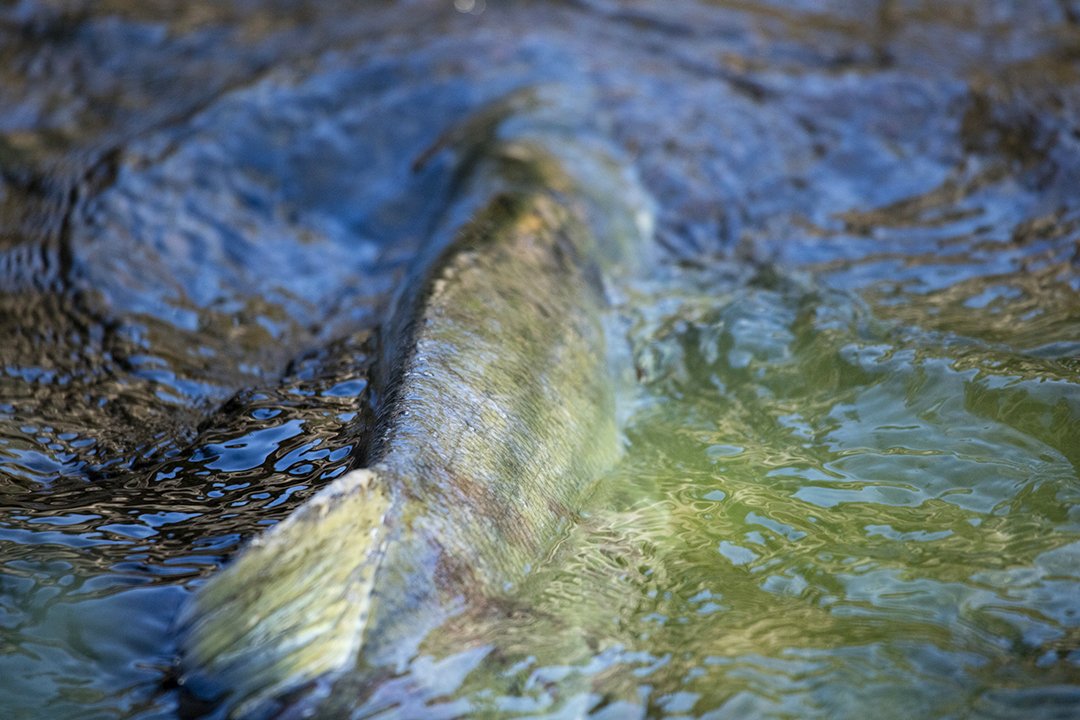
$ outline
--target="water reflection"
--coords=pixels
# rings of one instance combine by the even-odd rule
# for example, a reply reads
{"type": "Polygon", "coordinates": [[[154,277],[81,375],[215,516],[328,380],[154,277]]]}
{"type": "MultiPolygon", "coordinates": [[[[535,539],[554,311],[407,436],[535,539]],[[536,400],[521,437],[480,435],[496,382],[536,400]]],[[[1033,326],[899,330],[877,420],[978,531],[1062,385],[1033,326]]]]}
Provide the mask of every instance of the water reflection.
{"type": "MultiPolygon", "coordinates": [[[[363,703],[365,710],[424,716],[458,713],[819,717],[1073,716],[1078,705],[1077,475],[1080,464],[1077,136],[1076,14],[1067,2],[637,2],[572,0],[556,3],[364,3],[16,3],[0,9],[0,546],[0,704],[18,717],[153,717],[176,713],[177,699],[167,686],[171,615],[195,580],[364,454],[374,403],[368,383],[379,325],[405,262],[462,208],[446,208],[453,168],[413,164],[454,120],[519,84],[556,81],[597,94],[614,138],[629,151],[658,202],[665,267],[652,282],[626,290],[640,384],[626,455],[551,561],[536,570],[500,620],[477,623],[473,647],[431,650],[363,703]]],[[[340,702],[351,709],[363,693],[345,683],[340,702]]]]}

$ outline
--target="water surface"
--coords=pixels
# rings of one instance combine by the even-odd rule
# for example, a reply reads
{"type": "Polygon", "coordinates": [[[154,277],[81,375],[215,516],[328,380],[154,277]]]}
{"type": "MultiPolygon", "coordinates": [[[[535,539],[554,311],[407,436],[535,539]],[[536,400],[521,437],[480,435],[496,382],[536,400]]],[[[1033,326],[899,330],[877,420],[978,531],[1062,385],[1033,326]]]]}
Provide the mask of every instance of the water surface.
{"type": "Polygon", "coordinates": [[[599,485],[580,522],[516,592],[514,619],[451,657],[421,657],[378,695],[343,697],[343,708],[421,717],[483,711],[520,716],[893,717],[1074,717],[1080,710],[1080,274],[1080,123],[1077,11],[1067,2],[836,3],[770,2],[431,2],[321,3],[15,3],[0,10],[0,555],[0,706],[14,718],[176,717],[181,701],[171,682],[171,619],[182,600],[247,538],[285,515],[329,479],[363,462],[375,402],[368,381],[388,300],[406,264],[452,213],[453,170],[443,158],[416,170],[413,163],[452,123],[517,86],[554,82],[595,95],[611,137],[626,150],[658,204],[660,269],[625,291],[621,314],[638,371],[624,459],[599,485]]]}

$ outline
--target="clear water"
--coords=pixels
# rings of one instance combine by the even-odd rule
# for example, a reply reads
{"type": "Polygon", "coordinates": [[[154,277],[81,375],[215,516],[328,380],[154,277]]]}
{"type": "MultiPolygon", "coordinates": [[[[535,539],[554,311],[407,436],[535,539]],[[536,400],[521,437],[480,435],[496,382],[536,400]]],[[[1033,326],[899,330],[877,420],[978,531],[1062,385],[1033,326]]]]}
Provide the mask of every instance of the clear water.
{"type": "Polygon", "coordinates": [[[629,289],[624,315],[639,376],[623,461],[601,482],[580,521],[518,590],[511,622],[452,658],[419,658],[410,673],[442,680],[426,690],[393,685],[358,708],[424,717],[476,713],[570,716],[1069,718],[1080,714],[1080,198],[1080,78],[1075,67],[1077,13],[1068,2],[669,3],[587,1],[550,3],[370,3],[361,11],[324,3],[12,4],[0,7],[0,329],[0,715],[17,718],[174,717],[183,710],[171,679],[173,613],[189,592],[255,532],[285,516],[322,483],[363,460],[373,400],[367,383],[379,324],[403,266],[437,224],[453,185],[449,167],[412,171],[412,163],[453,120],[516,85],[553,80],[595,93],[613,138],[629,152],[660,207],[658,275],[629,289]]]}

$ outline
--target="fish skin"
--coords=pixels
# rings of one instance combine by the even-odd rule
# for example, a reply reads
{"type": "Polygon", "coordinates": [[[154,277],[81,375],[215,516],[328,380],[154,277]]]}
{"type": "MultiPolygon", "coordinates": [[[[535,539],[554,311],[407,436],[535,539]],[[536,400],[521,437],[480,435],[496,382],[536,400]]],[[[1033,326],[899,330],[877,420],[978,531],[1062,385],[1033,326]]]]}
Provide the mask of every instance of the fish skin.
{"type": "Polygon", "coordinates": [[[220,711],[230,717],[271,717],[301,694],[316,699],[340,674],[402,668],[429,634],[449,619],[497,597],[542,559],[581,504],[592,483],[619,455],[614,382],[604,323],[608,303],[603,279],[627,266],[647,235],[632,207],[600,203],[578,182],[580,157],[569,159],[526,132],[492,141],[471,173],[497,179],[486,205],[462,229],[393,311],[398,323],[387,333],[385,393],[371,468],[347,473],[250,546],[194,595],[180,619],[181,685],[197,697],[220,699],[220,711]]]}

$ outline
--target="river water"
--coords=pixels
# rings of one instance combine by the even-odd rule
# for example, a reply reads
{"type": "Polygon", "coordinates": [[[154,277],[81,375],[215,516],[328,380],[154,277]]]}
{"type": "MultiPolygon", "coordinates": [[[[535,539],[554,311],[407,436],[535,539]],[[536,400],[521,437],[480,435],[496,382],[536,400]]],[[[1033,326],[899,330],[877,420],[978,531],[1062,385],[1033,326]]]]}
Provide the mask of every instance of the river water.
{"type": "Polygon", "coordinates": [[[552,82],[595,96],[601,122],[630,158],[658,205],[657,272],[626,289],[620,311],[638,371],[622,462],[599,484],[580,520],[515,594],[519,621],[473,649],[415,662],[443,682],[418,690],[406,683],[337,708],[360,716],[453,717],[468,712],[550,717],[1071,718],[1080,714],[1080,145],[1080,6],[1070,0],[925,2],[611,0],[312,3],[265,0],[159,2],[22,0],[0,4],[0,715],[12,718],[159,718],[195,713],[174,688],[172,620],[182,600],[252,535],[285,516],[327,480],[363,463],[375,402],[367,382],[387,301],[411,259],[438,225],[454,188],[452,167],[414,162],[449,126],[515,87],[552,82]]]}

